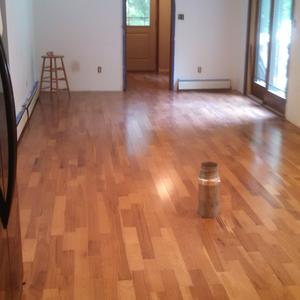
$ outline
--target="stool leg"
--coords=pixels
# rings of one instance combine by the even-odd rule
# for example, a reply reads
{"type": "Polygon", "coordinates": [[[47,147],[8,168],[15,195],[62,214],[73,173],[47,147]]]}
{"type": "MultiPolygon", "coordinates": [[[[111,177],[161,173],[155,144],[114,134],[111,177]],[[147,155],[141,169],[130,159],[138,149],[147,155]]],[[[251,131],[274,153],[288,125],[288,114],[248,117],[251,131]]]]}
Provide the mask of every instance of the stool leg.
{"type": "Polygon", "coordinates": [[[50,91],[52,97],[53,89],[53,64],[52,57],[50,57],[50,91]]]}
{"type": "Polygon", "coordinates": [[[54,58],[54,62],[55,74],[55,86],[57,95],[58,93],[58,88],[59,90],[58,82],[58,78],[57,63],[57,58],[54,58]]]}
{"type": "Polygon", "coordinates": [[[42,87],[44,78],[45,68],[46,58],[43,58],[42,70],[41,74],[40,85],[40,90],[42,90],[42,87]]]}
{"type": "Polygon", "coordinates": [[[70,89],[69,90],[69,85],[66,72],[64,63],[63,58],[61,58],[61,62],[64,75],[65,80],[68,93],[69,97],[70,98],[71,98],[70,89]]]}

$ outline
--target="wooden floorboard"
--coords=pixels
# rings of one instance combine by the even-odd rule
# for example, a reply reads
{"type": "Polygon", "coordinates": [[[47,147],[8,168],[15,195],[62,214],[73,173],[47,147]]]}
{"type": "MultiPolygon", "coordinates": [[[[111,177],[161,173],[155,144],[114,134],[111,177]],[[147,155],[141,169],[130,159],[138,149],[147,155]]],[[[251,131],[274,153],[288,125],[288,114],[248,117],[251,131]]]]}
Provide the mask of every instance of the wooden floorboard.
{"type": "Polygon", "coordinates": [[[167,82],[163,78],[145,74],[130,74],[129,79],[129,91],[125,93],[74,92],[70,101],[66,95],[51,99],[47,94],[42,95],[19,146],[18,185],[20,199],[25,281],[24,296],[25,300],[84,299],[236,299],[240,300],[271,299],[300,299],[300,130],[244,97],[234,94],[189,92],[173,93],[166,90],[167,82]],[[197,215],[197,178],[201,162],[208,160],[219,162],[222,182],[221,197],[221,212],[216,220],[202,220],[197,215]]]}

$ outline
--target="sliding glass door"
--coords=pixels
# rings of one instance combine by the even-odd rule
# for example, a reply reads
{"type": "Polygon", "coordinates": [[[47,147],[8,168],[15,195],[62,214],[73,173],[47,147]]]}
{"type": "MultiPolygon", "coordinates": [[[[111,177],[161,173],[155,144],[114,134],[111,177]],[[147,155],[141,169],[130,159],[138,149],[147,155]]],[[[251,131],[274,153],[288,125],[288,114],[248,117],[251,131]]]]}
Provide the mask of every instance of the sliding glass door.
{"type": "Polygon", "coordinates": [[[284,114],[287,94],[288,71],[292,26],[293,4],[293,0],[259,0],[257,19],[255,66],[252,84],[252,93],[257,97],[261,99],[265,104],[278,111],[284,114]]]}

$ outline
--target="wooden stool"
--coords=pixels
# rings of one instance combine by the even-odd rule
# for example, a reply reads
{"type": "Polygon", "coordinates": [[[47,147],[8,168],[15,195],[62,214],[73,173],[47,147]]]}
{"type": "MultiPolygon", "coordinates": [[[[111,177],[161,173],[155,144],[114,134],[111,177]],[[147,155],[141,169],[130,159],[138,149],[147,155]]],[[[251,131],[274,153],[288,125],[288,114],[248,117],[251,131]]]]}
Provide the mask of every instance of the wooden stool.
{"type": "Polygon", "coordinates": [[[40,85],[40,90],[43,91],[50,91],[52,97],[53,92],[58,93],[59,90],[66,90],[68,93],[70,99],[71,96],[67,76],[63,59],[64,57],[65,56],[58,55],[54,55],[53,52],[48,52],[46,56],[42,56],[43,61],[40,85]],[[67,87],[63,89],[59,88],[59,81],[64,81],[67,87]],[[45,83],[49,83],[50,85],[45,87],[42,85],[45,83]],[[59,77],[59,72],[63,72],[62,73],[61,77],[59,77]],[[60,66],[57,65],[60,60],[60,66]]]}

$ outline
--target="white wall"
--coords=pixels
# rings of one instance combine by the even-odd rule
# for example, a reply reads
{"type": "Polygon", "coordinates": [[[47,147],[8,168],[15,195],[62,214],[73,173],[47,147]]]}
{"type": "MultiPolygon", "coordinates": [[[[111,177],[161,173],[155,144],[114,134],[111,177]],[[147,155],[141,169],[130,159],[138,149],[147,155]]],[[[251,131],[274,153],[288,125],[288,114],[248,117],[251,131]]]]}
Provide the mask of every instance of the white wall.
{"type": "Polygon", "coordinates": [[[233,89],[243,91],[246,40],[247,22],[248,0],[176,0],[176,11],[185,15],[185,21],[176,20],[175,49],[175,83],[180,79],[218,79],[227,78],[232,79],[233,89]],[[197,71],[198,66],[202,66],[202,72],[200,75],[197,71]]]}
{"type": "Polygon", "coordinates": [[[300,127],[300,83],[299,85],[300,79],[300,0],[295,0],[295,9],[294,16],[296,21],[293,30],[290,65],[289,72],[289,79],[288,94],[287,105],[286,118],[290,121],[296,125],[300,127]]]}
{"type": "MultiPolygon", "coordinates": [[[[37,56],[39,64],[41,64],[40,56],[50,51],[65,55],[67,70],[72,90],[122,90],[122,0],[56,0],[32,0],[34,4],[34,13],[37,56]],[[97,65],[103,66],[103,74],[97,73],[97,65]]],[[[230,78],[233,82],[233,88],[242,91],[244,75],[244,63],[248,0],[176,0],[177,12],[185,13],[185,21],[176,21],[176,34],[175,83],[178,78],[184,79],[209,78],[230,78]],[[197,66],[202,66],[202,74],[197,73],[197,66]]]]}
{"type": "Polygon", "coordinates": [[[14,92],[16,108],[17,115],[21,110],[22,106],[30,94],[36,80],[34,46],[32,5],[32,0],[6,0],[6,12],[7,32],[9,59],[10,71],[14,92]]]}
{"type": "Polygon", "coordinates": [[[41,65],[40,57],[48,51],[53,51],[59,54],[65,55],[65,61],[69,78],[71,90],[121,90],[123,85],[122,72],[122,0],[33,0],[34,4],[34,10],[37,56],[41,65]],[[102,66],[103,74],[97,74],[97,66],[102,66]]]}
{"type": "Polygon", "coordinates": [[[2,40],[4,48],[6,53],[7,58],[8,60],[8,48],[7,31],[6,14],[6,5],[5,0],[0,0],[1,17],[2,23],[0,25],[2,29],[2,40]]]}

